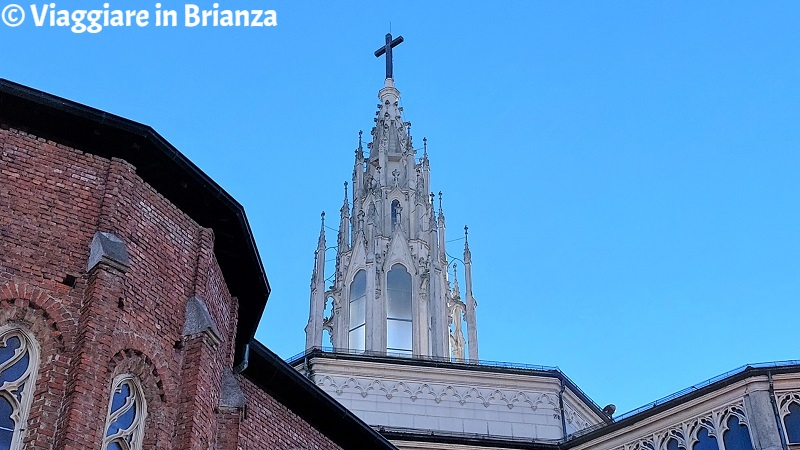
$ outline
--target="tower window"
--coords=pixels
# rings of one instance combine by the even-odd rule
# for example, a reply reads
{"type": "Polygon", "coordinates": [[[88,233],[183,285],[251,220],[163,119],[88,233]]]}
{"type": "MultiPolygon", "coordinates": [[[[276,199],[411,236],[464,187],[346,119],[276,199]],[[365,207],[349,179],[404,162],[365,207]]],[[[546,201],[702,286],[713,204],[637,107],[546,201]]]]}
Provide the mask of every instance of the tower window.
{"type": "Polygon", "coordinates": [[[349,349],[352,351],[363,352],[365,349],[365,328],[366,306],[366,272],[362,269],[357,272],[350,286],[349,315],[349,349]]]}
{"type": "Polygon", "coordinates": [[[387,352],[411,357],[412,351],[412,292],[411,287],[412,281],[411,276],[405,267],[400,264],[395,264],[387,275],[388,306],[387,311],[387,352]]]}

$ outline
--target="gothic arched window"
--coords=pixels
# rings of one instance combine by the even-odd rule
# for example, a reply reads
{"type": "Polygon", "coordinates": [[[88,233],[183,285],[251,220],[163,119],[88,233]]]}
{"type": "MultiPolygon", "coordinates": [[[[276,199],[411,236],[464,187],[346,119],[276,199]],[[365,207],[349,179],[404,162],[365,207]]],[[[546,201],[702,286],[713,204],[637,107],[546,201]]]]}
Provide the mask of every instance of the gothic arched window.
{"type": "Polygon", "coordinates": [[[784,417],[784,424],[789,443],[792,444],[800,444],[800,406],[795,402],[791,402],[788,407],[789,414],[784,417]]]}
{"type": "Polygon", "coordinates": [[[127,374],[116,377],[112,385],[111,398],[109,404],[102,450],[141,450],[144,431],[144,423],[146,415],[146,404],[139,380],[134,376],[127,374]]]}
{"type": "Polygon", "coordinates": [[[671,437],[667,443],[666,448],[668,450],[681,450],[681,448],[678,443],[677,439],[671,437]]]}
{"type": "Polygon", "coordinates": [[[753,447],[750,434],[746,424],[742,423],[739,417],[732,415],[731,416],[726,423],[728,428],[723,435],[723,442],[726,450],[753,450],[753,447]]]}
{"type": "Polygon", "coordinates": [[[350,286],[349,313],[349,344],[348,348],[352,351],[364,352],[365,348],[366,289],[366,272],[362,269],[357,272],[350,286]]]}
{"type": "Polygon", "coordinates": [[[697,440],[692,446],[692,450],[717,450],[719,449],[716,438],[709,435],[708,429],[701,427],[697,434],[697,440]]]}
{"type": "Polygon", "coordinates": [[[392,230],[394,230],[398,224],[402,221],[402,209],[399,200],[394,199],[391,204],[391,218],[392,230]]]}
{"type": "Polygon", "coordinates": [[[19,328],[14,327],[5,329],[0,335],[0,450],[15,450],[21,447],[22,436],[30,407],[39,360],[38,349],[33,339],[26,332],[19,328]]]}
{"type": "Polygon", "coordinates": [[[405,267],[401,264],[394,264],[387,275],[388,306],[387,311],[387,352],[399,354],[405,356],[411,356],[412,350],[412,281],[411,276],[405,267]]]}

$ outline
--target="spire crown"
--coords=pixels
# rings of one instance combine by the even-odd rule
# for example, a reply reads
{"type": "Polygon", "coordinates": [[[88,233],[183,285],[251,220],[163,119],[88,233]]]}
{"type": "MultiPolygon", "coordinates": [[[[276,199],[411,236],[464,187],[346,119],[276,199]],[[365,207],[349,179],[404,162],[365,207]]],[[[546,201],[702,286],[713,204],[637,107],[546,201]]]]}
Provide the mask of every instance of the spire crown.
{"type": "Polygon", "coordinates": [[[468,226],[464,226],[465,237],[464,258],[465,265],[466,264],[471,264],[471,252],[469,248],[468,237],[468,226]]]}
{"type": "Polygon", "coordinates": [[[323,210],[321,213],[321,224],[320,233],[318,241],[318,249],[322,248],[324,253],[325,245],[325,213],[323,210]]]}

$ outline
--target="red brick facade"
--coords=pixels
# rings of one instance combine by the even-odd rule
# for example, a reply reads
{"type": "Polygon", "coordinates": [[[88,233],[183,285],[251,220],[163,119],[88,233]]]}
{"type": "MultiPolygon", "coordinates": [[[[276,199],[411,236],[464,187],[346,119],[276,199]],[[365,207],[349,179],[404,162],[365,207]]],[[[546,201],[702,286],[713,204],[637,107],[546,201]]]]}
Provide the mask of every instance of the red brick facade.
{"type": "Polygon", "coordinates": [[[30,331],[40,347],[41,358],[24,439],[25,448],[77,450],[101,448],[113,378],[120,374],[131,374],[140,379],[148,405],[143,448],[184,450],[326,449],[341,448],[307,422],[242,375],[237,377],[247,400],[247,407],[220,407],[223,375],[232,371],[239,303],[230,293],[214,251],[214,231],[202,227],[139,177],[134,167],[121,159],[107,159],[2,125],[0,129],[0,325],[15,322],[30,331]],[[130,259],[128,268],[102,262],[87,273],[90,244],[96,231],[111,232],[124,242],[130,259]],[[219,331],[219,343],[205,333],[183,336],[186,304],[193,295],[202,299],[219,331]]]}

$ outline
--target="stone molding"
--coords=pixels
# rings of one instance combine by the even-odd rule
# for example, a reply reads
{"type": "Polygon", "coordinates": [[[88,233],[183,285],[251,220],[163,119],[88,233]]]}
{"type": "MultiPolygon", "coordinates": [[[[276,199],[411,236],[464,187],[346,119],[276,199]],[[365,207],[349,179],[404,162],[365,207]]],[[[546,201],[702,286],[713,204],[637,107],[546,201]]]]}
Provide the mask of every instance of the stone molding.
{"type": "Polygon", "coordinates": [[[325,375],[319,377],[316,384],[324,389],[329,388],[338,395],[350,392],[357,393],[365,398],[371,395],[380,395],[389,400],[400,398],[406,398],[415,401],[419,399],[426,398],[434,400],[437,404],[443,401],[453,401],[463,406],[470,402],[480,404],[487,408],[493,404],[500,404],[512,409],[516,407],[524,407],[534,411],[541,408],[552,410],[553,414],[560,417],[557,394],[462,385],[433,383],[414,381],[386,380],[371,378],[340,377],[325,375]]]}
{"type": "Polygon", "coordinates": [[[677,440],[680,448],[691,449],[698,440],[698,434],[703,428],[707,431],[709,436],[720,439],[728,429],[727,422],[731,416],[735,416],[750,429],[750,424],[748,420],[742,398],[733,402],[706,412],[701,415],[682,421],[677,424],[672,424],[646,436],[641,436],[620,446],[612,447],[613,450],[666,450],[668,442],[673,438],[677,440]]]}

